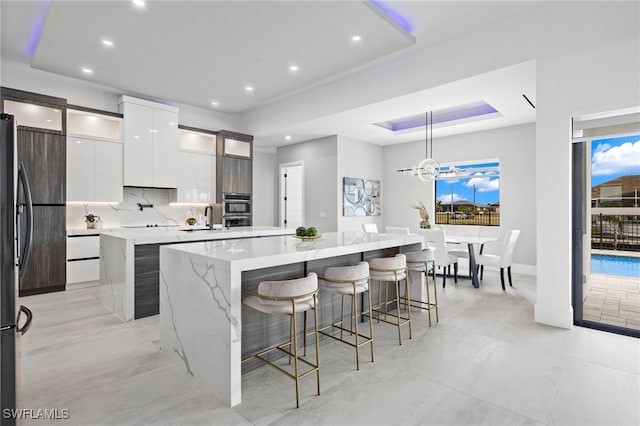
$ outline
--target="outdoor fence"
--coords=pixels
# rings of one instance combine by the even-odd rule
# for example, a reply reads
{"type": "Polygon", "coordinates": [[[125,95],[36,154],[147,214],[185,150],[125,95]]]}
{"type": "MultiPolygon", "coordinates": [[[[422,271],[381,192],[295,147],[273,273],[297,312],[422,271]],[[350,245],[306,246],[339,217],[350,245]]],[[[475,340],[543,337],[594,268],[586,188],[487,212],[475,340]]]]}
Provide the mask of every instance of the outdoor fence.
{"type": "Polygon", "coordinates": [[[601,213],[592,215],[591,226],[591,247],[597,249],[621,250],[630,251],[640,251],[640,216],[636,215],[607,215],[601,213]]]}
{"type": "Polygon", "coordinates": [[[500,222],[500,216],[499,212],[483,212],[482,214],[478,214],[458,212],[436,212],[436,224],[467,225],[495,226],[499,226],[500,222]]]}

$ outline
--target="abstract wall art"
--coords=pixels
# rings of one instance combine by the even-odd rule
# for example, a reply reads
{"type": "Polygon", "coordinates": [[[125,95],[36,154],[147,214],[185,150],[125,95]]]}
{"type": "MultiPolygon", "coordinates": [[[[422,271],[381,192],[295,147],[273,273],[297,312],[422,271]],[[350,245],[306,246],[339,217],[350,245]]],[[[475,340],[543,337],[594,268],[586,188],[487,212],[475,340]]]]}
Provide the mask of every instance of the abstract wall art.
{"type": "Polygon", "coordinates": [[[347,217],[358,216],[375,216],[381,214],[381,183],[377,180],[369,180],[357,178],[343,177],[343,216],[347,217]]]}

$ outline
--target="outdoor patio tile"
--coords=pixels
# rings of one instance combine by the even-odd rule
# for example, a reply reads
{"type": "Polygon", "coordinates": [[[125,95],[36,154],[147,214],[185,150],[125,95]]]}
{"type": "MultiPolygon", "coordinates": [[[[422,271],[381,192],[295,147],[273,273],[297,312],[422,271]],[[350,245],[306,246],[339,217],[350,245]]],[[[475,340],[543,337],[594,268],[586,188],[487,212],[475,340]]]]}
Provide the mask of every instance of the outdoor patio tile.
{"type": "Polygon", "coordinates": [[[599,321],[605,324],[617,325],[626,327],[626,322],[625,320],[621,320],[618,318],[613,318],[604,316],[602,317],[601,317],[599,321]]]}
{"type": "Polygon", "coordinates": [[[622,310],[620,310],[618,316],[621,319],[629,320],[630,319],[636,320],[640,320],[640,313],[622,310]]]}
{"type": "Polygon", "coordinates": [[[620,310],[622,310],[636,312],[640,313],[640,304],[631,302],[629,301],[621,301],[620,306],[620,310]]]}

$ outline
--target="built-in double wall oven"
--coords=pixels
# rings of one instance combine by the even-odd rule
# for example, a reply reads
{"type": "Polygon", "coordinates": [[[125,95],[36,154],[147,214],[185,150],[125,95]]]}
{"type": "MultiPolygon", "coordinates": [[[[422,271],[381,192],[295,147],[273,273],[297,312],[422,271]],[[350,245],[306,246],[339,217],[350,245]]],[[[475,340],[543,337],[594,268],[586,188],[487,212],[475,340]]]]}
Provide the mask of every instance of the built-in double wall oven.
{"type": "Polygon", "coordinates": [[[226,227],[251,226],[251,207],[252,203],[250,194],[223,193],[223,202],[222,213],[223,225],[226,227]]]}

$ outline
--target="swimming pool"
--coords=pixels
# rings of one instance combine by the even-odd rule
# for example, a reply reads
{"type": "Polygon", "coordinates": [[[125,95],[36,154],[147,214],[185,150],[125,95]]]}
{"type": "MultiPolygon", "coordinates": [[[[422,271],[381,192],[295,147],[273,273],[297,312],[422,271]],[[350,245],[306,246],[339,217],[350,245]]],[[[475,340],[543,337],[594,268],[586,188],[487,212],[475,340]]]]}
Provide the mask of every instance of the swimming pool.
{"type": "Polygon", "coordinates": [[[615,256],[596,254],[591,254],[591,267],[592,273],[631,277],[640,279],[640,258],[621,256],[615,256]]]}

